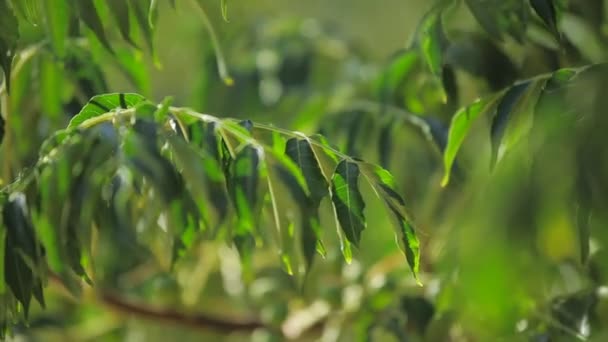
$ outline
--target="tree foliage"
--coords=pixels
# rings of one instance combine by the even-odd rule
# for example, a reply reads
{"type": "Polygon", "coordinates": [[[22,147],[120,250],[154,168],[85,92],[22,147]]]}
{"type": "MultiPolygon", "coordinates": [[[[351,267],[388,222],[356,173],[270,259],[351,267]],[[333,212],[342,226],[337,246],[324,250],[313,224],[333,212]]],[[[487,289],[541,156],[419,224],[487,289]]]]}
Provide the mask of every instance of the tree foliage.
{"type": "Polygon", "coordinates": [[[260,329],[277,338],[313,337],[318,323],[326,337],[335,332],[337,338],[382,339],[386,333],[400,340],[601,339],[607,332],[605,244],[608,160],[603,135],[608,123],[603,112],[608,103],[602,93],[608,78],[605,0],[437,0],[419,22],[407,47],[394,53],[385,63],[371,66],[363,52],[311,23],[273,22],[245,35],[224,55],[213,18],[233,25],[232,3],[158,1],[0,0],[0,65],[2,69],[0,132],[3,171],[0,198],[0,338],[31,321],[34,299],[42,309],[49,306],[47,286],[55,282],[81,301],[91,288],[103,304],[128,313],[229,332],[260,329]],[[235,113],[236,118],[205,114],[188,107],[174,106],[171,96],[158,103],[149,100],[151,81],[144,62],[149,57],[157,67],[162,65],[155,42],[159,17],[185,6],[197,14],[216,59],[203,67],[205,77],[195,91],[197,104],[208,112],[235,113]],[[175,294],[178,281],[190,305],[196,302],[208,277],[223,278],[224,292],[263,314],[261,320],[236,322],[137,305],[115,295],[136,283],[134,292],[149,300],[157,278],[175,294]],[[408,267],[413,277],[394,264],[384,245],[372,241],[389,223],[403,255],[396,264],[408,267]],[[137,93],[112,91],[107,66],[112,65],[137,93]],[[284,129],[262,121],[286,110],[294,114],[277,120],[284,129]],[[364,270],[358,269],[367,252],[381,259],[364,270]],[[265,252],[274,261],[259,261],[265,252]]]}

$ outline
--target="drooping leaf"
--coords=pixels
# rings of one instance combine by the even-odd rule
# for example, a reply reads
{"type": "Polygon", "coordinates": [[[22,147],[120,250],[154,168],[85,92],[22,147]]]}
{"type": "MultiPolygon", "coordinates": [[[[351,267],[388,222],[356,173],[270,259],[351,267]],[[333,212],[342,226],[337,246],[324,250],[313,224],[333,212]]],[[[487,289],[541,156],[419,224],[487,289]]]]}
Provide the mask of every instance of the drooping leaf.
{"type": "Polygon", "coordinates": [[[321,168],[312,148],[309,141],[305,139],[292,138],[287,141],[285,153],[298,167],[301,171],[309,191],[310,195],[305,194],[291,179],[294,175],[284,172],[282,178],[287,181],[294,197],[299,204],[302,217],[302,231],[301,236],[304,255],[308,265],[312,264],[315,249],[323,255],[325,249],[321,240],[321,236],[318,212],[321,201],[329,192],[329,186],[322,173],[321,168]]]}
{"type": "Polygon", "coordinates": [[[386,170],[378,166],[363,162],[359,164],[361,171],[367,178],[378,195],[383,201],[392,216],[392,220],[397,242],[400,248],[404,253],[411,270],[417,280],[420,266],[420,245],[412,222],[409,217],[405,202],[396,190],[396,185],[393,176],[386,170]]]}
{"type": "Polygon", "coordinates": [[[530,0],[530,4],[534,10],[547,26],[553,35],[559,40],[560,38],[560,34],[557,25],[557,13],[555,5],[553,0],[530,0]]]}
{"type": "Polygon", "coordinates": [[[112,111],[116,109],[125,109],[130,108],[146,100],[144,97],[138,94],[132,93],[112,93],[110,94],[106,94],[94,96],[77,115],[72,118],[67,128],[75,128],[85,121],[89,119],[112,111]]]}
{"type": "Polygon", "coordinates": [[[366,220],[363,212],[365,205],[358,186],[359,171],[359,167],[357,163],[347,160],[342,160],[337,166],[334,174],[332,178],[331,196],[335,211],[342,230],[349,241],[358,248],[361,235],[366,226],[366,220]]]}
{"type": "Polygon", "coordinates": [[[140,119],[135,124],[132,131],[126,134],[124,138],[123,149],[124,155],[129,165],[136,171],[148,179],[152,187],[157,190],[164,202],[168,205],[175,199],[179,199],[182,194],[184,187],[184,183],[182,177],[172,164],[161,154],[158,148],[158,138],[157,125],[151,121],[140,119]]]}
{"type": "Polygon", "coordinates": [[[97,38],[101,43],[108,51],[113,52],[113,50],[106,36],[103,24],[95,6],[93,0],[76,0],[72,1],[72,5],[76,8],[80,18],[90,30],[94,33],[97,38]]]}
{"type": "Polygon", "coordinates": [[[123,0],[109,0],[107,5],[115,20],[118,26],[120,32],[124,40],[135,47],[138,45],[131,39],[130,24],[129,5],[127,1],[123,0]]]}
{"type": "Polygon", "coordinates": [[[41,304],[44,305],[44,300],[40,291],[41,281],[34,271],[31,267],[39,267],[41,255],[41,247],[36,243],[34,229],[30,219],[27,214],[28,210],[24,195],[19,193],[12,195],[8,202],[4,206],[2,212],[4,225],[7,230],[5,246],[5,279],[12,292],[23,306],[26,318],[28,315],[30,302],[33,294],[41,304]],[[24,258],[28,258],[31,263],[29,266],[24,258]]]}
{"type": "Polygon", "coordinates": [[[7,91],[10,91],[10,87],[12,64],[13,58],[15,55],[17,44],[19,37],[19,28],[17,19],[8,3],[8,0],[0,0],[0,66],[3,70],[7,91]]]}
{"type": "Polygon", "coordinates": [[[490,108],[494,100],[481,99],[468,106],[461,109],[453,116],[448,135],[448,139],[444,154],[444,176],[442,180],[442,186],[446,186],[448,184],[452,167],[457,154],[469,131],[472,125],[479,116],[490,108]]]}
{"type": "Polygon", "coordinates": [[[318,160],[309,141],[305,139],[292,138],[287,141],[285,153],[301,170],[311,194],[311,198],[315,206],[318,208],[322,199],[328,194],[329,188],[328,184],[322,173],[318,160]]]}
{"type": "Polygon", "coordinates": [[[227,178],[227,186],[229,194],[239,220],[236,232],[237,235],[252,233],[257,223],[257,219],[255,214],[257,210],[258,200],[259,165],[260,159],[257,148],[251,146],[247,146],[237,153],[236,158],[229,164],[229,178],[227,178]]]}

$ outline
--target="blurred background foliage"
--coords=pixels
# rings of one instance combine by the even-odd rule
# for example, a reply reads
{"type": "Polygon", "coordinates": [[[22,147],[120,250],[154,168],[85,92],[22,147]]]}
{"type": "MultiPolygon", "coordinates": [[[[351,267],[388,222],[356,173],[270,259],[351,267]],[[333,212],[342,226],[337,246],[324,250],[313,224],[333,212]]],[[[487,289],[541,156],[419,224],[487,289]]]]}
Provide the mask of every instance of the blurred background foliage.
{"type": "MultiPolygon", "coordinates": [[[[485,0],[439,1],[396,0],[282,1],[228,1],[225,21],[221,1],[203,1],[206,14],[192,1],[158,2],[158,15],[149,46],[144,26],[133,30],[130,44],[102,1],[96,1],[111,54],[97,32],[81,22],[65,26],[70,38],[59,49],[41,15],[23,13],[33,24],[20,20],[19,52],[13,64],[10,100],[1,111],[11,113],[2,149],[3,184],[7,184],[35,162],[43,140],[66,124],[93,95],[108,92],[137,92],[157,102],[171,94],[173,103],[217,116],[250,119],[310,134],[322,133],[343,152],[381,164],[393,173],[417,225],[422,250],[421,287],[417,285],[397,248],[381,203],[367,203],[368,226],[350,264],[344,263],[335,239],[328,238],[327,258],[317,258],[305,280],[287,276],[271,252],[256,251],[254,279],[243,282],[238,254],[222,242],[200,241],[170,270],[142,252],[103,245],[94,269],[112,271],[94,287],[85,286],[83,295],[75,299],[57,279],[49,278],[45,310],[33,303],[28,324],[15,327],[14,340],[231,340],[414,341],[601,341],[608,337],[608,265],[607,258],[608,150],[605,142],[608,68],[605,64],[608,52],[608,1],[599,0],[513,1],[485,0]],[[218,73],[217,48],[205,20],[210,21],[225,57],[227,74],[218,73]],[[215,324],[200,317],[219,317],[215,324]]],[[[325,236],[332,227],[329,209],[320,213],[325,236]]]]}

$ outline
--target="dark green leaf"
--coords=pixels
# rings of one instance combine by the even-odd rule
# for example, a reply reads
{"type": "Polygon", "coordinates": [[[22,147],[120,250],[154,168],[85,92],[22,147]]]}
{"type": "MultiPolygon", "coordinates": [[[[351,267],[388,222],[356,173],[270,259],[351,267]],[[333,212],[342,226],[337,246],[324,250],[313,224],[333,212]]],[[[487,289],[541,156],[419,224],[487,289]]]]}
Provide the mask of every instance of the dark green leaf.
{"type": "Polygon", "coordinates": [[[366,207],[358,187],[359,167],[357,163],[347,160],[343,160],[337,166],[332,179],[331,195],[337,217],[343,232],[349,241],[354,245],[358,247],[362,231],[366,228],[366,223],[363,211],[366,207]]]}
{"type": "Polygon", "coordinates": [[[101,20],[97,12],[95,5],[92,0],[75,0],[71,3],[77,9],[79,16],[89,29],[91,29],[97,38],[108,51],[113,52],[112,48],[105,34],[105,31],[101,20]]]}
{"type": "Polygon", "coordinates": [[[560,36],[557,25],[557,14],[554,2],[553,0],[530,0],[530,4],[534,10],[548,27],[552,34],[559,40],[560,36]]]}
{"type": "Polygon", "coordinates": [[[367,163],[360,163],[361,171],[367,178],[378,195],[383,201],[393,216],[393,224],[398,244],[401,249],[404,253],[411,270],[417,280],[420,266],[420,248],[418,239],[415,232],[413,223],[409,217],[405,202],[401,196],[397,193],[394,178],[388,171],[378,166],[367,163]]]}
{"type": "Polygon", "coordinates": [[[72,12],[72,7],[68,4],[68,0],[48,0],[50,1],[43,1],[46,20],[46,26],[47,32],[50,37],[51,44],[56,55],[61,58],[65,57],[66,51],[66,44],[70,20],[72,12]]]}
{"type": "Polygon", "coordinates": [[[313,203],[318,208],[322,199],[328,194],[329,188],[328,184],[322,173],[321,168],[311,146],[310,142],[306,139],[291,138],[287,141],[285,153],[301,170],[310,192],[313,203]]]}
{"type": "Polygon", "coordinates": [[[258,202],[259,158],[258,150],[254,147],[250,146],[246,146],[237,154],[235,159],[229,164],[229,176],[227,179],[227,186],[231,201],[236,211],[239,221],[236,232],[237,235],[249,234],[253,232],[257,222],[256,214],[258,202]]]}
{"type": "Polygon", "coordinates": [[[159,193],[164,201],[168,204],[181,197],[184,187],[183,179],[174,167],[159,151],[158,146],[157,125],[151,121],[141,120],[137,120],[132,131],[125,136],[123,147],[123,151],[130,166],[139,173],[148,179],[150,183],[159,193]]]}
{"type": "Polygon", "coordinates": [[[17,18],[6,0],[0,0],[0,66],[3,70],[7,91],[10,91],[10,87],[12,64],[13,58],[15,55],[17,44],[19,37],[19,30],[17,18]]]}
{"type": "Polygon", "coordinates": [[[110,11],[114,17],[116,21],[121,34],[124,40],[137,48],[137,44],[135,44],[131,37],[130,28],[130,24],[129,5],[127,1],[123,0],[108,0],[108,6],[110,11]]]}
{"type": "Polygon", "coordinates": [[[28,316],[30,300],[33,294],[41,304],[44,305],[44,299],[39,291],[41,279],[36,276],[35,271],[30,267],[39,267],[42,252],[41,247],[35,240],[35,234],[33,226],[28,216],[28,210],[24,194],[13,194],[9,200],[4,206],[2,211],[3,221],[7,231],[5,246],[5,279],[12,292],[23,306],[26,318],[28,316]],[[24,257],[28,258],[33,263],[29,266],[24,257]]]}
{"type": "Polygon", "coordinates": [[[106,94],[94,96],[77,115],[72,118],[67,128],[75,128],[88,119],[116,110],[114,109],[125,109],[130,108],[146,100],[144,97],[140,95],[132,93],[112,93],[110,94],[106,94]]]}
{"type": "Polygon", "coordinates": [[[496,113],[493,119],[491,127],[492,150],[491,161],[491,166],[493,167],[497,159],[498,149],[501,143],[507,124],[509,116],[522,95],[524,94],[531,82],[523,82],[510,88],[502,98],[496,109],[496,113]]]}

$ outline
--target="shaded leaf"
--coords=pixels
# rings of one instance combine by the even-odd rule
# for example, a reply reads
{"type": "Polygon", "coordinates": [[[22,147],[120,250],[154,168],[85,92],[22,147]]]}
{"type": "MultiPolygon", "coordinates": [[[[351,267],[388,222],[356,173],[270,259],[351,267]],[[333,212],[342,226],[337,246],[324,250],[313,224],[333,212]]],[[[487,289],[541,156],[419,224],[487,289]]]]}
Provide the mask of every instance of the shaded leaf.
{"type": "Polygon", "coordinates": [[[498,104],[495,115],[492,122],[491,129],[492,148],[491,165],[493,167],[497,159],[498,149],[500,145],[507,125],[508,119],[517,102],[528,88],[531,82],[524,82],[509,88],[498,104]]]}
{"type": "Polygon", "coordinates": [[[5,246],[6,246],[4,259],[5,277],[7,284],[17,299],[23,306],[26,318],[29,312],[29,305],[33,294],[44,307],[44,300],[39,289],[41,280],[36,275],[30,266],[38,267],[39,261],[41,257],[41,246],[37,245],[35,238],[35,233],[31,221],[27,215],[28,210],[24,195],[20,193],[13,194],[2,210],[3,221],[7,230],[5,246]],[[26,256],[34,265],[29,265],[24,259],[26,256]]]}
{"type": "Polygon", "coordinates": [[[19,28],[17,18],[9,5],[7,0],[0,0],[0,66],[4,72],[4,76],[7,91],[10,91],[11,75],[13,57],[15,56],[15,51],[19,37],[19,28]]]}
{"type": "Polygon", "coordinates": [[[539,16],[547,26],[553,35],[559,40],[560,38],[560,34],[557,25],[557,13],[554,2],[553,0],[530,0],[530,4],[534,10],[539,16]]]}
{"type": "Polygon", "coordinates": [[[257,149],[251,146],[246,146],[237,154],[235,159],[230,162],[229,169],[229,176],[227,179],[227,186],[229,194],[239,220],[236,232],[237,235],[252,233],[257,223],[255,212],[256,212],[258,201],[259,164],[260,158],[257,149]]]}
{"type": "Polygon", "coordinates": [[[366,228],[366,222],[363,212],[365,204],[358,187],[359,167],[357,163],[346,160],[342,160],[337,166],[334,174],[332,178],[331,196],[337,218],[344,233],[348,240],[354,245],[358,247],[362,231],[366,228]]]}
{"type": "Polygon", "coordinates": [[[107,4],[109,9],[117,23],[120,32],[124,40],[135,47],[137,47],[137,44],[135,44],[131,37],[130,27],[130,23],[129,6],[128,2],[124,0],[108,0],[107,4]]]}
{"type": "Polygon", "coordinates": [[[398,245],[405,255],[409,266],[417,281],[420,265],[420,245],[412,222],[409,217],[405,202],[401,196],[396,192],[396,185],[393,176],[386,170],[378,166],[363,162],[359,164],[361,171],[366,177],[379,197],[383,200],[393,217],[392,221],[396,236],[398,245]]]}
{"type": "Polygon", "coordinates": [[[89,29],[91,29],[97,38],[108,51],[113,52],[113,50],[105,34],[105,31],[103,25],[96,8],[92,0],[76,0],[72,2],[73,6],[77,9],[79,16],[89,29]]]}
{"type": "Polygon", "coordinates": [[[85,121],[89,119],[112,111],[118,109],[126,109],[134,106],[146,100],[143,96],[133,93],[112,93],[110,94],[106,94],[94,96],[83,108],[78,114],[71,119],[68,128],[75,128],[85,121]]]}

